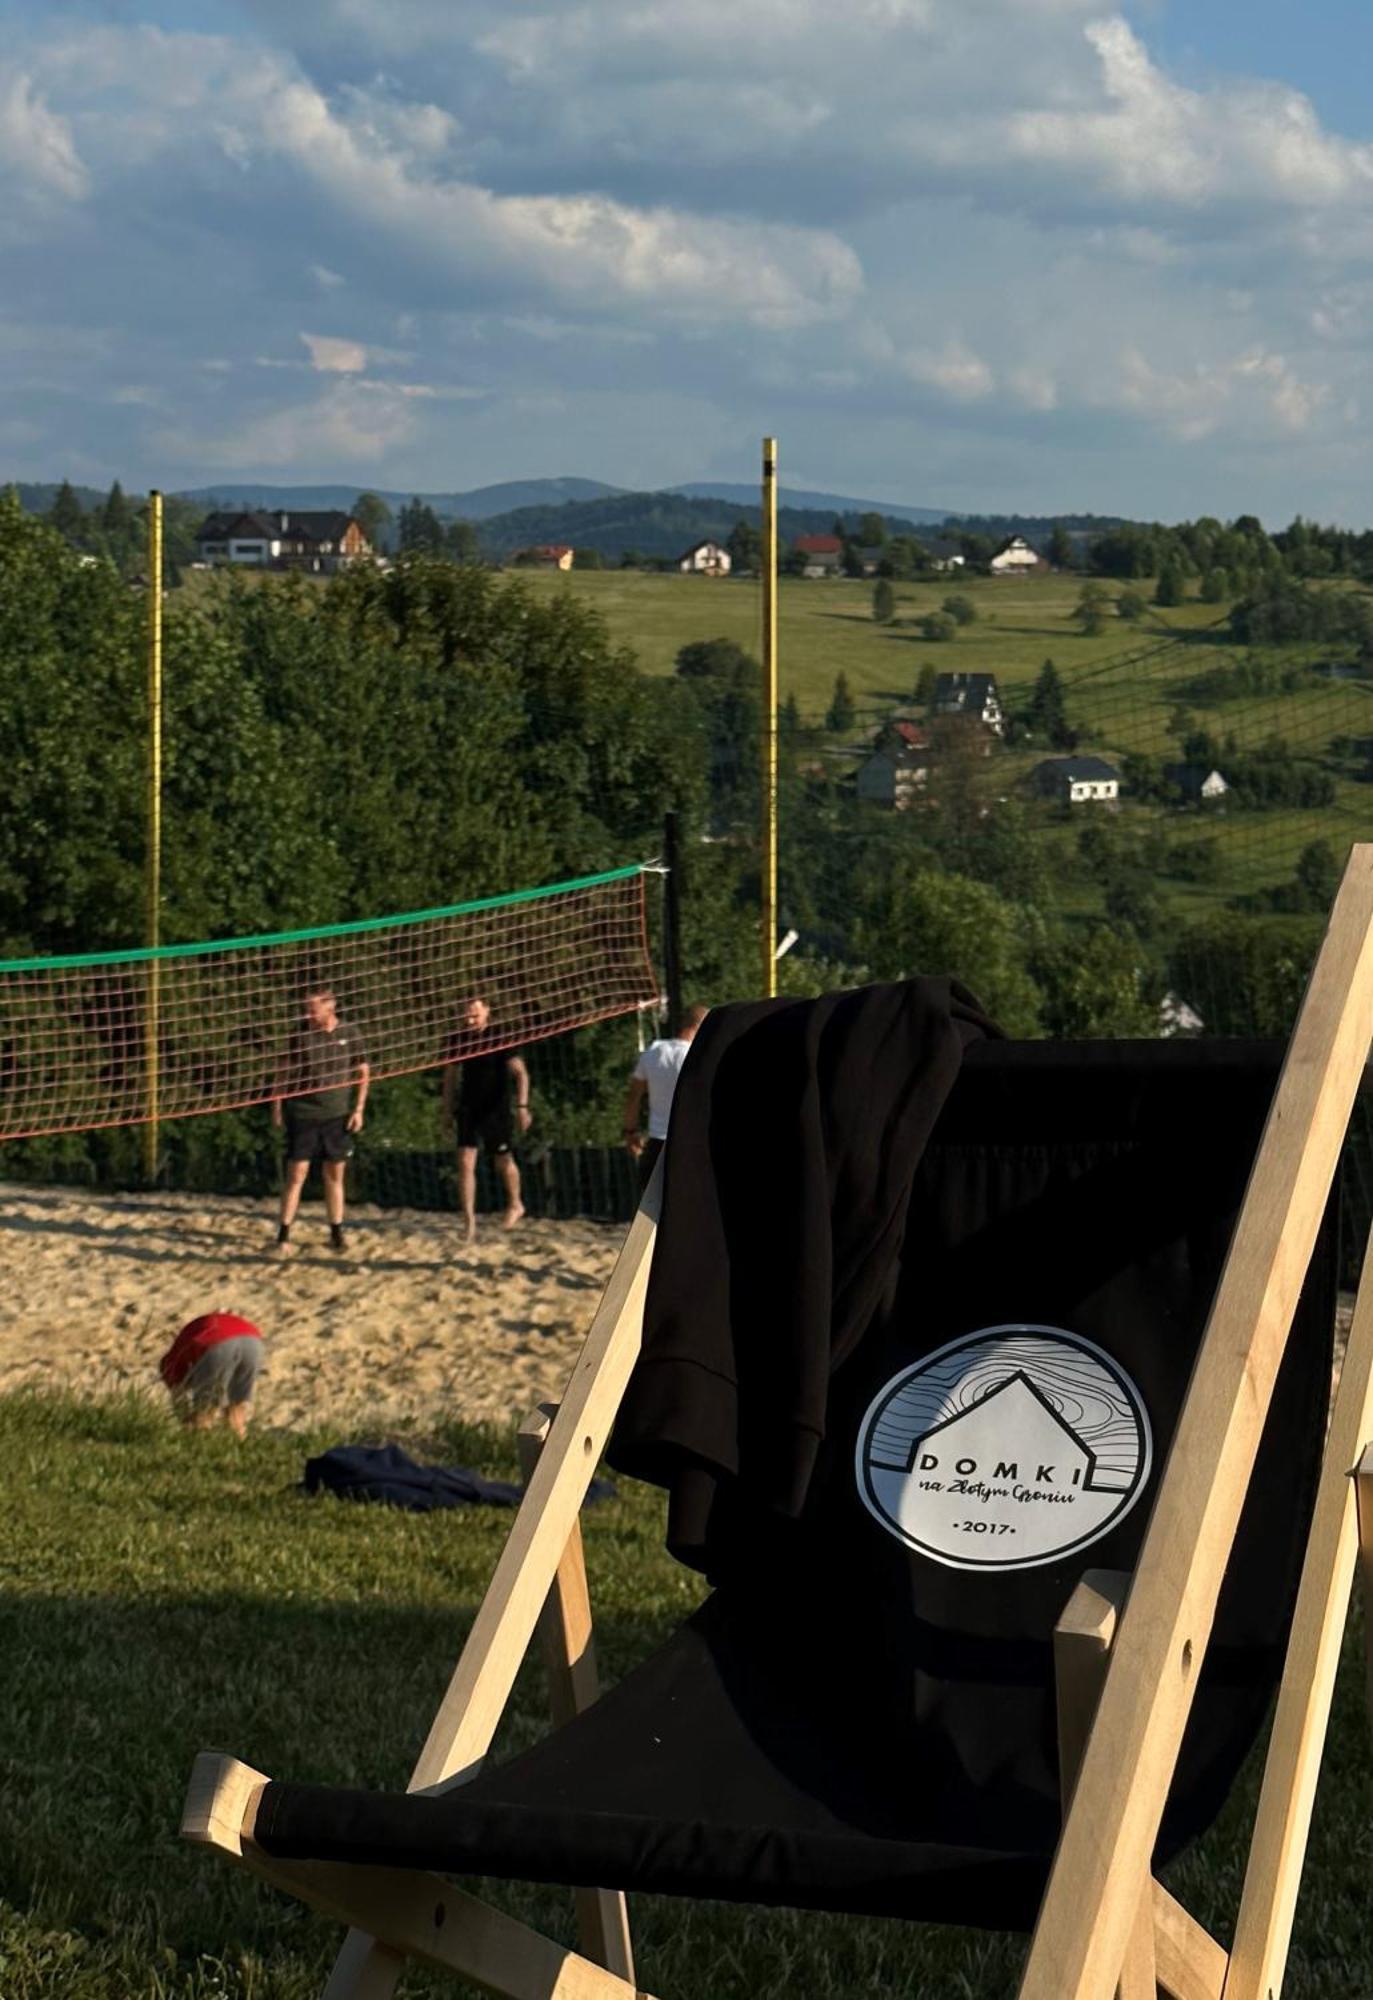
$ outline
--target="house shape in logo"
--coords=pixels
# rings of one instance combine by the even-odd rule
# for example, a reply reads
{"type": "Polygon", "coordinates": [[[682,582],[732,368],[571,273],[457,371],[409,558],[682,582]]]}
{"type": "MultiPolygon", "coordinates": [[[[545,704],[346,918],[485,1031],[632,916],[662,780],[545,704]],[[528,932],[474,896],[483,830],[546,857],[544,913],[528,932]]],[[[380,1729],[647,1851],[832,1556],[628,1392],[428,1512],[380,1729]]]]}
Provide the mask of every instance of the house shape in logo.
{"type": "Polygon", "coordinates": [[[884,1528],[911,1549],[951,1568],[1021,1570],[1058,1561],[1100,1539],[1134,1506],[1147,1484],[1153,1454],[1147,1410],[1137,1388],[1110,1355],[1084,1336],[1043,1324],[1016,1322],[981,1329],[946,1343],[891,1378],[871,1401],[855,1441],[855,1475],[861,1502],[884,1528]]]}
{"type": "Polygon", "coordinates": [[[963,1474],[1093,1492],[1121,1493],[1129,1488],[1097,1477],[1097,1455],[1080,1439],[1072,1427],[1022,1370],[1018,1369],[969,1408],[948,1417],[914,1440],[902,1471],[948,1472],[955,1468],[966,1468],[963,1474]]]}

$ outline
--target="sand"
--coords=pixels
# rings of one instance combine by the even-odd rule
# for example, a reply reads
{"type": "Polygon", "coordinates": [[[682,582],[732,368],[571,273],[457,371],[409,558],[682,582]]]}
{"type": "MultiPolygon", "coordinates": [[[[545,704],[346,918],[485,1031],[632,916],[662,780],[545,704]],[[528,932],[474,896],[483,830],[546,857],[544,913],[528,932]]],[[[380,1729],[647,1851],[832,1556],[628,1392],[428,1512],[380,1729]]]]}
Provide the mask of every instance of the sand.
{"type": "Polygon", "coordinates": [[[181,1323],[217,1307],[239,1312],[261,1328],[267,1341],[256,1417],[276,1429],[318,1425],[416,1430],[450,1418],[508,1424],[563,1387],[624,1234],[623,1228],[582,1221],[525,1220],[507,1235],[496,1218],[480,1218],[476,1244],[464,1247],[456,1217],[364,1207],[348,1214],[349,1254],[332,1254],[320,1204],[306,1203],[295,1228],[296,1254],[283,1260],[274,1251],[275,1203],[221,1197],[104,1194],[0,1185],[0,1394],[27,1386],[97,1395],[131,1388],[163,1397],[156,1363],[181,1323]]]}
{"type": "MultiPolygon", "coordinates": [[[[180,1324],[199,1313],[221,1307],[249,1317],[267,1336],[257,1419],[290,1431],[323,1424],[416,1431],[450,1419],[508,1424],[562,1390],[625,1232],[620,1225],[526,1219],[507,1235],[496,1217],[480,1218],[477,1243],[464,1247],[456,1217],[364,1206],[348,1214],[349,1254],[332,1254],[320,1204],[307,1203],[295,1228],[296,1253],[284,1261],[274,1252],[275,1202],[199,1196],[96,1194],[0,1185],[0,1393],[33,1386],[96,1395],[131,1389],[162,1397],[156,1364],[180,1324]]],[[[1337,1319],[1335,1381],[1347,1337],[1352,1299],[1343,1297],[1337,1319]]]]}

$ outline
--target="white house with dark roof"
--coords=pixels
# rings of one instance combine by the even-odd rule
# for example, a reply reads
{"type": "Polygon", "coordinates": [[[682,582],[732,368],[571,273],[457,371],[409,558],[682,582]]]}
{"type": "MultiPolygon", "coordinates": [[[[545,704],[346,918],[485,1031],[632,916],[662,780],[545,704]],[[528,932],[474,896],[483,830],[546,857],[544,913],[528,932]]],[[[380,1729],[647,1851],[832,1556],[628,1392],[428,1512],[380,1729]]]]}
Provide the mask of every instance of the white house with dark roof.
{"type": "Polygon", "coordinates": [[[218,510],[206,517],[196,536],[200,561],[250,567],[291,569],[327,575],[372,553],[370,545],[357,519],[342,510],[218,510]]]}
{"type": "Polygon", "coordinates": [[[901,718],[883,726],[874,749],[854,773],[857,797],[900,810],[907,810],[925,790],[929,776],[929,738],[917,725],[901,718]]]}
{"type": "Polygon", "coordinates": [[[1016,535],[1006,539],[990,560],[988,566],[990,574],[997,576],[1008,576],[1047,572],[1050,566],[1033,548],[1023,536],[1016,535]]]}
{"type": "Polygon", "coordinates": [[[1164,774],[1169,783],[1175,786],[1183,798],[1190,802],[1209,802],[1224,797],[1230,790],[1229,784],[1220,771],[1205,764],[1181,763],[1166,766],[1164,774]]]}
{"type": "Polygon", "coordinates": [[[1031,783],[1040,794],[1070,804],[1093,802],[1115,803],[1119,799],[1121,779],[1119,771],[1105,760],[1094,756],[1066,756],[1042,760],[1031,772],[1031,783]]]}
{"type": "Polygon", "coordinates": [[[727,548],[713,540],[704,540],[690,546],[677,560],[676,566],[680,573],[722,576],[730,574],[732,567],[732,558],[727,548]]]}
{"type": "Polygon", "coordinates": [[[937,676],[931,701],[931,712],[937,716],[957,716],[977,720],[998,735],[1004,734],[1004,715],[995,676],[989,673],[971,672],[944,672],[937,676]]]}

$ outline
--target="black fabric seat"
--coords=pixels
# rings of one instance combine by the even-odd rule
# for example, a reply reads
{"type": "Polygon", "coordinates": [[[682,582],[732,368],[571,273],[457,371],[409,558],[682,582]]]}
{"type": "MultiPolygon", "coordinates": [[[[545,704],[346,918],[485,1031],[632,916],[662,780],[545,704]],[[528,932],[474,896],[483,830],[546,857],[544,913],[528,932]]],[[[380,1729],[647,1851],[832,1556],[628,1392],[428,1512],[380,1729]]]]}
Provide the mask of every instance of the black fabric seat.
{"type": "MultiPolygon", "coordinates": [[[[438,1797],[270,1784],[259,1808],[255,1836],[266,1853],[1020,1928],[1032,1924],[1060,1826],[1052,1629],[1086,1568],[1132,1569],[1276,1078],[1280,1051],[1228,1044],[987,1044],[971,1049],[918,1172],[901,1265],[867,1336],[833,1376],[825,1449],[800,1523],[740,1523],[728,1575],[696,1615],[591,1710],[521,1755],[438,1797]],[[992,1390],[1011,1389],[1066,1439],[1061,1459],[1016,1473],[976,1463],[968,1429],[945,1451],[946,1415],[907,1445],[901,1385],[963,1342],[1050,1337],[1080,1344],[1099,1380],[1126,1379],[1147,1415],[1134,1488],[1074,1382],[1042,1391],[1001,1362],[992,1390]],[[895,1465],[911,1495],[926,1461],[946,1475],[956,1462],[1025,1494],[1000,1512],[1022,1524],[933,1550],[887,1497],[895,1465]],[[1104,1524],[1072,1546],[1089,1487],[1104,1524]],[[1086,1479],[1068,1469],[1087,1439],[1086,1479]]],[[[1301,1301],[1218,1610],[1156,1858],[1172,1856],[1213,1818],[1256,1734],[1275,1685],[1309,1521],[1328,1394],[1337,1252],[1333,1202],[1301,1301]]],[[[988,1424],[996,1397],[982,1386],[960,1411],[988,1424]]],[[[997,1515],[975,1492],[966,1505],[970,1530],[997,1515]]]]}

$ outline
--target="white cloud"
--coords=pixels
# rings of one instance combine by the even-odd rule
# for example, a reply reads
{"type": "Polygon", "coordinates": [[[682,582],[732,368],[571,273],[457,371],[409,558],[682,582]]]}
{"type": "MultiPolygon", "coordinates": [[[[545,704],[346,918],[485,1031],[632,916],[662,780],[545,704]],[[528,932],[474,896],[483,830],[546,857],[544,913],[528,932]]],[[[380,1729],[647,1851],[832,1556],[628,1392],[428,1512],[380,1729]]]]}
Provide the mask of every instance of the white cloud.
{"type": "Polygon", "coordinates": [[[1090,175],[1094,187],[1126,197],[1196,208],[1218,200],[1323,206],[1366,199],[1373,191],[1373,147],[1349,143],[1324,132],[1307,97],[1283,86],[1241,82],[1202,93],[1179,86],[1152,62],[1142,42],[1121,16],[1087,24],[1083,34],[1098,63],[1097,89],[1079,89],[1064,107],[1025,109],[1010,121],[1007,138],[1024,161],[1090,175]]]}
{"type": "Polygon", "coordinates": [[[153,443],[169,464],[219,471],[311,467],[321,472],[376,466],[415,437],[418,400],[401,390],[344,378],[309,403],[266,412],[218,432],[206,432],[184,423],[158,433],[153,443]]]}
{"type": "Polygon", "coordinates": [[[90,192],[90,176],[77,151],[69,121],[53,112],[36,88],[32,77],[16,68],[0,69],[0,163],[9,169],[19,183],[28,182],[34,189],[78,201],[90,192]]]}
{"type": "Polygon", "coordinates": [[[344,286],[346,282],[343,276],[320,263],[311,263],[308,268],[309,274],[323,291],[332,291],[344,286]]]}
{"type": "Polygon", "coordinates": [[[308,351],[312,368],[319,373],[359,374],[366,370],[368,359],[368,350],[365,344],[354,340],[302,332],[300,337],[308,351]]]}
{"type": "Polygon", "coordinates": [[[1231,425],[1238,413],[1252,434],[1254,425],[1295,434],[1305,433],[1332,396],[1330,385],[1303,381],[1284,356],[1256,348],[1231,359],[1198,362],[1183,371],[1156,366],[1137,349],[1127,348],[1121,357],[1120,394],[1123,405],[1161,419],[1178,439],[1193,443],[1231,425]]]}
{"type": "Polygon", "coordinates": [[[988,396],[994,388],[994,376],[988,364],[959,338],[950,338],[937,353],[913,350],[900,357],[901,370],[914,381],[934,387],[959,400],[973,401],[988,396]]]}

